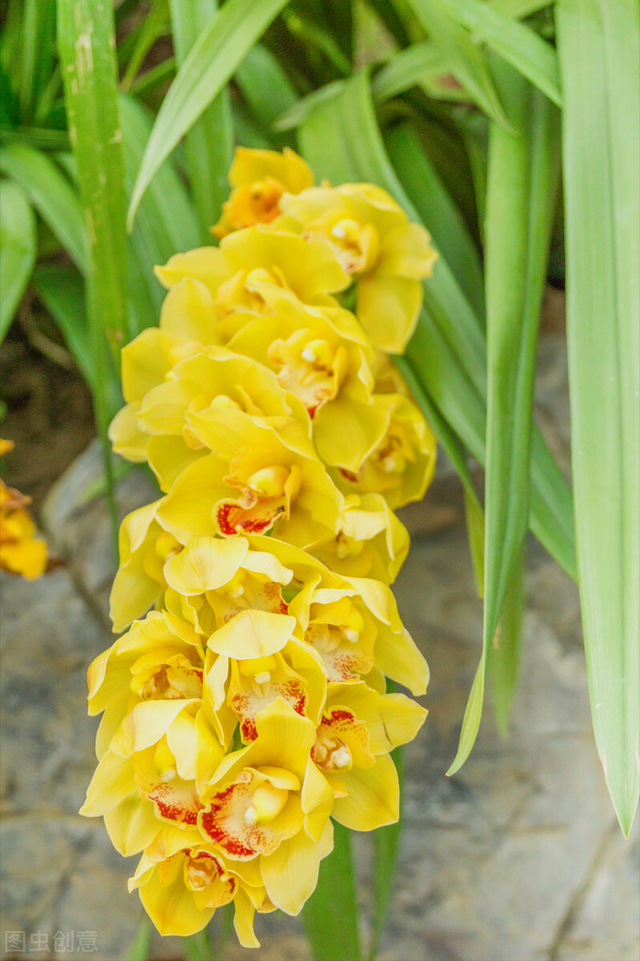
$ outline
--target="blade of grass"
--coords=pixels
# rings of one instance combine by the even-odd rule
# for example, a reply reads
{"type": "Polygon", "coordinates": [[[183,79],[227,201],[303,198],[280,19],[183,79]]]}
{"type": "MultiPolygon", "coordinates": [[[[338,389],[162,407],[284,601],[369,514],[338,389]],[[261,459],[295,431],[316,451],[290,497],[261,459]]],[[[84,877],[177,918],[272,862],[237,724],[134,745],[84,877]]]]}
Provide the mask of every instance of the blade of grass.
{"type": "Polygon", "coordinates": [[[131,225],[140,201],[154,174],[179,141],[216,97],[228,81],[247,52],[289,0],[228,0],[202,32],[188,53],[160,109],[144,154],[129,209],[129,224],[131,225]]]}
{"type": "Polygon", "coordinates": [[[562,103],[557,57],[554,48],[527,26],[491,7],[483,0],[435,0],[440,7],[448,13],[460,24],[467,28],[526,77],[558,106],[562,103]]]}
{"type": "MultiPolygon", "coordinates": [[[[201,115],[187,133],[186,148],[189,177],[200,228],[200,243],[209,244],[213,242],[210,229],[219,219],[223,203],[228,196],[229,188],[227,177],[233,154],[233,126],[228,91],[222,88],[220,93],[201,115]]],[[[214,18],[217,6],[216,0],[170,0],[173,30],[174,46],[178,68],[182,66],[198,37],[214,18]]]]}
{"type": "Polygon", "coordinates": [[[117,540],[117,515],[107,432],[109,420],[108,398],[109,364],[112,357],[117,362],[120,348],[129,338],[127,308],[124,161],[118,103],[113,8],[100,0],[77,0],[73,4],[58,0],[58,41],[64,81],[69,130],[77,163],[79,188],[85,219],[88,243],[87,297],[92,347],[95,359],[94,404],[98,429],[102,443],[109,482],[108,496],[116,544],[117,540]],[[106,349],[106,342],[111,347],[111,359],[106,349]]]}
{"type": "Polygon", "coordinates": [[[565,99],[563,118],[567,288],[567,328],[572,435],[572,457],[581,601],[592,715],[596,742],[613,804],[625,836],[631,828],[638,799],[638,736],[640,704],[640,539],[639,375],[640,337],[639,223],[640,143],[639,119],[640,11],[634,0],[560,0],[556,7],[559,53],[565,99]]]}
{"type": "Polygon", "coordinates": [[[0,288],[2,292],[0,299],[0,344],[4,338],[17,309],[34,266],[36,255],[36,226],[33,211],[21,187],[9,180],[1,180],[0,185],[0,288]]]}
{"type": "MultiPolygon", "coordinates": [[[[520,555],[530,515],[531,424],[535,357],[538,323],[559,174],[559,118],[557,110],[505,61],[494,64],[499,86],[514,133],[510,134],[496,124],[491,126],[485,235],[488,362],[488,395],[485,505],[486,519],[484,568],[485,580],[482,671],[474,697],[483,698],[486,670],[491,659],[500,660],[502,649],[492,649],[507,590],[520,555]]],[[[475,739],[463,730],[461,737],[464,749],[458,752],[448,773],[453,775],[466,759],[475,739]]],[[[499,691],[493,696],[498,710],[504,714],[508,707],[498,703],[499,691]]]]}
{"type": "Polygon", "coordinates": [[[84,273],[87,269],[87,260],[85,230],[79,198],[65,177],[49,157],[26,144],[17,143],[1,148],[0,153],[0,170],[18,182],[25,191],[43,219],[47,223],[78,268],[84,273]]]}
{"type": "Polygon", "coordinates": [[[334,849],[321,863],[317,887],[302,909],[302,921],[309,940],[314,961],[360,961],[361,956],[358,929],[358,915],[350,834],[348,829],[334,822],[334,849]]]}
{"type": "Polygon", "coordinates": [[[508,128],[508,122],[485,58],[482,53],[474,44],[467,31],[446,11],[440,6],[440,0],[407,0],[407,4],[413,11],[423,27],[450,60],[453,72],[468,93],[487,115],[500,124],[508,128]]]}
{"type": "Polygon", "coordinates": [[[492,704],[497,726],[502,737],[507,737],[512,703],[519,674],[524,608],[524,584],[525,552],[523,548],[517,557],[505,596],[502,612],[488,657],[488,671],[492,693],[492,704]]]}

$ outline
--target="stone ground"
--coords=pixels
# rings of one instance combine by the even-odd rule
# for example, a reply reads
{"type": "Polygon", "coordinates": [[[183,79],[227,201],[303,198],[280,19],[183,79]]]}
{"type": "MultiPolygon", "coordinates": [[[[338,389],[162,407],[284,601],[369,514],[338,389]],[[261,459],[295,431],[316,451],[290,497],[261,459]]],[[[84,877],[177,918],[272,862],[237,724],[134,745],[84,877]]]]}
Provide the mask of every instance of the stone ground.
{"type": "MultiPolygon", "coordinates": [[[[453,779],[444,774],[454,754],[462,713],[479,655],[482,610],[474,592],[459,487],[443,464],[426,502],[405,512],[414,545],[396,587],[405,622],[430,662],[432,681],[424,702],[431,714],[418,738],[406,750],[405,823],[398,874],[380,956],[385,961],[636,961],[640,955],[638,826],[625,842],[616,825],[592,739],[576,589],[537,544],[530,542],[522,680],[515,701],[511,736],[505,743],[499,740],[488,709],[471,759],[453,779]]],[[[85,669],[92,658],[111,641],[105,610],[111,575],[108,520],[103,498],[88,496],[100,468],[98,451],[91,445],[48,495],[42,516],[51,543],[66,563],[33,584],[2,576],[2,946],[5,958],[81,958],[90,953],[100,961],[124,958],[141,916],[138,898],[126,894],[126,879],[134,867],[113,851],[101,822],[76,815],[94,766],[93,741],[96,721],[85,716],[85,669]],[[6,936],[24,931],[26,949],[7,950],[6,936]],[[64,939],[69,931],[75,934],[74,951],[64,939]],[[47,935],[50,950],[36,951],[47,935]]],[[[568,466],[566,377],[557,333],[549,332],[540,346],[539,418],[561,463],[568,466]]],[[[235,945],[228,947],[227,961],[309,961],[300,921],[270,914],[256,921],[263,948],[251,954],[235,945]]],[[[118,485],[123,513],[151,498],[151,487],[143,474],[132,471],[118,485]]],[[[359,839],[357,854],[360,895],[364,904],[370,875],[367,839],[359,839]]],[[[153,958],[182,958],[181,941],[154,937],[153,958]]]]}

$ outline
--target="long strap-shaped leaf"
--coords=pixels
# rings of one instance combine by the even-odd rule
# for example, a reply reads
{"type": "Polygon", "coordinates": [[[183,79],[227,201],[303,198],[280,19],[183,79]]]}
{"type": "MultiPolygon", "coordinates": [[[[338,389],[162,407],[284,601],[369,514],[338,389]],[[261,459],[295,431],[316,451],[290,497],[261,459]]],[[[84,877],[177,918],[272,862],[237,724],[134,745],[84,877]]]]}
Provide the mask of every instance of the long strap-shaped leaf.
{"type": "Polygon", "coordinates": [[[420,23],[449,59],[452,71],[459,79],[466,91],[491,118],[507,127],[508,122],[485,58],[480,50],[476,47],[468,33],[440,4],[438,0],[407,0],[420,23]]]}
{"type": "Polygon", "coordinates": [[[224,87],[249,49],[284,7],[289,0],[228,0],[195,42],[178,73],[160,109],[145,152],[129,208],[129,226],[133,221],[138,205],[155,172],[180,140],[224,87]]]}
{"type": "Polygon", "coordinates": [[[639,344],[640,308],[639,265],[640,103],[640,9],[636,0],[560,0],[557,9],[559,52],[565,100],[563,116],[569,371],[572,430],[572,459],[583,626],[595,737],[611,797],[624,833],[628,835],[637,805],[640,692],[640,465],[639,344]]]}
{"type": "Polygon", "coordinates": [[[36,230],[34,213],[21,187],[11,181],[3,180],[0,184],[0,285],[2,293],[0,300],[0,344],[4,338],[17,308],[32,271],[36,255],[36,230]]]}
{"type": "MultiPolygon", "coordinates": [[[[503,61],[495,64],[500,89],[514,134],[493,123],[490,135],[485,231],[488,373],[487,441],[485,502],[486,522],[484,567],[485,575],[483,650],[474,701],[481,707],[489,657],[499,661],[502,651],[496,634],[507,590],[515,574],[528,524],[530,505],[529,487],[533,383],[538,322],[559,173],[559,118],[557,110],[543,95],[535,93],[525,78],[503,61]]],[[[461,735],[460,749],[448,773],[454,773],[466,759],[474,741],[480,719],[479,710],[467,715],[461,735]]]]}
{"type": "Polygon", "coordinates": [[[114,529],[117,533],[117,521],[107,433],[109,417],[108,392],[110,358],[106,346],[107,341],[117,362],[119,350],[129,339],[127,308],[124,162],[118,100],[113,8],[102,0],[58,0],[57,10],[58,42],[64,82],[69,131],[77,163],[78,179],[87,235],[87,280],[88,311],[95,362],[94,401],[97,423],[105,454],[105,465],[109,481],[109,498],[114,529]]]}
{"type": "Polygon", "coordinates": [[[528,27],[492,8],[483,0],[436,0],[456,21],[473,31],[476,35],[526,77],[555,103],[561,106],[562,99],[560,90],[558,61],[554,48],[528,27]]]}
{"type": "MultiPolygon", "coordinates": [[[[223,88],[216,98],[198,119],[188,133],[186,139],[186,148],[190,182],[200,227],[201,243],[211,243],[210,228],[219,220],[222,204],[228,193],[227,174],[230,166],[233,147],[233,130],[228,91],[223,88]]],[[[178,68],[182,65],[200,34],[214,18],[217,6],[216,0],[170,0],[174,47],[178,68]]]]}
{"type": "MultiPolygon", "coordinates": [[[[478,332],[467,343],[457,327],[459,305],[467,302],[459,290],[455,295],[456,314],[446,300],[438,303],[438,316],[424,309],[413,339],[407,348],[407,357],[438,407],[470,452],[481,464],[485,463],[485,412],[483,376],[486,352],[481,323],[477,317],[474,322],[478,332]]],[[[366,72],[353,77],[332,100],[323,103],[313,112],[300,130],[300,144],[318,176],[325,176],[333,182],[367,180],[377,183],[389,191],[414,220],[420,220],[392,168],[383,146],[374,113],[366,72]],[[359,122],[357,138],[352,136],[352,122],[357,115],[359,122]]],[[[534,432],[532,444],[532,464],[531,529],[547,549],[571,576],[575,576],[575,559],[571,497],[563,477],[539,434],[534,432]]],[[[441,260],[436,266],[433,278],[427,282],[433,297],[454,290],[455,281],[441,260]],[[443,279],[435,279],[439,270],[443,279]]],[[[463,319],[470,330],[474,315],[467,304],[463,319]]]]}
{"type": "Polygon", "coordinates": [[[126,293],[124,165],[121,128],[117,97],[117,78],[114,51],[113,16],[110,7],[99,0],[80,0],[71,4],[63,0],[58,0],[58,40],[64,80],[69,129],[77,164],[80,193],[88,240],[88,272],[90,312],[116,352],[128,339],[126,293]]]}
{"type": "Polygon", "coordinates": [[[8,144],[0,150],[0,170],[21,184],[42,217],[81,271],[87,271],[87,254],[85,232],[81,206],[78,196],[60,170],[46,154],[26,144],[8,144]]]}
{"type": "Polygon", "coordinates": [[[358,917],[353,863],[349,830],[334,821],[334,849],[321,863],[318,882],[315,890],[303,908],[302,919],[315,961],[361,961],[358,927],[358,917]]]}

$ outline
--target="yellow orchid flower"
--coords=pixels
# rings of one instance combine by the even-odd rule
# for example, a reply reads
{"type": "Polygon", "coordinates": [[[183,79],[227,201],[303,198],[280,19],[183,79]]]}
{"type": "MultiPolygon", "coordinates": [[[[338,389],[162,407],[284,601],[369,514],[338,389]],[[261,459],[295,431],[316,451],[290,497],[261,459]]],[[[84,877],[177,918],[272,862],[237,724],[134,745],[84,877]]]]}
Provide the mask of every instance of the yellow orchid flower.
{"type": "MultiPolygon", "coordinates": [[[[283,566],[271,552],[250,550],[247,538],[241,536],[230,538],[195,536],[188,540],[184,549],[174,555],[165,565],[163,574],[167,584],[165,602],[169,610],[186,618],[198,632],[208,637],[239,615],[265,611],[273,615],[287,616],[287,605],[282,596],[282,588],[291,581],[292,571],[283,566]]],[[[252,652],[240,656],[258,656],[260,652],[257,648],[252,652]]]]}
{"type": "Polygon", "coordinates": [[[225,536],[273,531],[280,538],[303,548],[314,542],[326,532],[338,529],[343,498],[327,474],[304,428],[294,418],[258,418],[231,408],[214,408],[201,412],[187,412],[187,422],[195,437],[213,452],[188,466],[178,477],[157,512],[159,523],[181,541],[192,535],[211,536],[220,532],[225,536]]]}
{"type": "Polygon", "coordinates": [[[358,680],[360,676],[367,676],[374,668],[406,687],[415,695],[425,694],[429,676],[428,665],[401,621],[393,594],[387,586],[371,578],[344,577],[334,579],[332,587],[316,586],[311,581],[289,604],[289,611],[298,621],[304,631],[304,639],[316,650],[323,662],[328,682],[340,682],[358,680]]]}
{"type": "Polygon", "coordinates": [[[311,420],[314,443],[320,458],[326,463],[356,470],[384,435],[388,419],[386,411],[375,404],[372,394],[374,383],[368,360],[372,354],[371,346],[361,327],[350,312],[336,307],[316,308],[304,305],[290,292],[269,284],[255,283],[255,288],[273,312],[258,316],[240,328],[227,344],[230,350],[250,356],[274,370],[282,388],[291,393],[303,404],[311,420]]]}
{"type": "Polygon", "coordinates": [[[175,365],[164,381],[145,395],[135,416],[138,428],[148,436],[147,458],[163,490],[168,491],[176,478],[186,466],[208,453],[203,443],[194,434],[187,421],[187,412],[213,411],[221,407],[241,410],[253,416],[294,416],[308,431],[308,418],[301,403],[294,397],[287,396],[273,372],[251,358],[221,347],[212,346],[175,365]]]}
{"type": "Polygon", "coordinates": [[[201,808],[200,790],[222,759],[224,752],[202,709],[200,697],[163,700],[142,700],[126,715],[111,739],[110,746],[101,757],[87,792],[87,798],[79,813],[89,817],[103,815],[107,830],[116,849],[125,856],[138,853],[152,842],[164,825],[173,824],[183,828],[195,825],[201,808]]]}
{"type": "Polygon", "coordinates": [[[414,738],[428,712],[403,694],[380,694],[361,682],[347,684],[330,684],[327,700],[311,754],[314,761],[331,786],[335,798],[332,815],[339,822],[352,829],[366,831],[397,821],[399,813],[399,786],[395,766],[388,753],[393,748],[414,738]]]}
{"type": "Polygon", "coordinates": [[[22,576],[29,580],[35,579],[45,572],[47,565],[47,550],[45,542],[36,538],[36,527],[27,509],[32,499],[7,486],[0,479],[0,569],[22,576]]]}
{"type": "Polygon", "coordinates": [[[203,842],[200,832],[196,828],[183,831],[165,827],[145,850],[134,875],[129,881],[129,891],[139,890],[142,903],[161,935],[189,936],[201,930],[209,923],[217,908],[233,902],[235,909],[235,928],[241,945],[245,947],[260,947],[253,930],[254,911],[267,912],[275,910],[268,898],[256,862],[231,862],[223,858],[219,848],[203,842]]]}
{"type": "Polygon", "coordinates": [[[394,581],[406,557],[409,547],[409,533],[390,508],[382,495],[374,493],[359,494],[349,494],[344,502],[340,529],[337,534],[328,536],[310,548],[311,553],[331,570],[341,575],[373,578],[388,584],[394,581]]]}
{"type": "Polygon", "coordinates": [[[155,700],[202,699],[204,659],[204,639],[198,635],[190,624],[165,610],[151,612],[142,620],[135,622],[130,629],[107,650],[96,657],[88,669],[88,685],[89,715],[104,713],[96,739],[96,750],[99,760],[111,745],[115,735],[120,742],[123,736],[131,737],[131,727],[126,718],[139,703],[155,700]]]}
{"type": "Polygon", "coordinates": [[[130,461],[142,462],[147,461],[148,433],[140,429],[137,419],[142,403],[148,393],[163,382],[176,363],[201,351],[203,347],[221,343],[218,314],[214,311],[213,299],[207,287],[197,280],[186,277],[169,290],[162,306],[159,327],[148,327],[121,350],[121,370],[124,400],[128,403],[116,415],[108,430],[114,451],[130,461]]]}
{"type": "Polygon", "coordinates": [[[433,476],[436,458],[436,439],[414,402],[401,394],[376,394],[376,403],[387,412],[388,420],[385,435],[378,445],[364,461],[356,473],[343,469],[330,471],[331,475],[344,494],[367,492],[377,492],[382,494],[391,509],[395,510],[408,503],[422,498],[433,476]]]}
{"type": "Polygon", "coordinates": [[[112,586],[110,598],[110,615],[115,633],[119,633],[136,619],[142,616],[159,601],[167,585],[163,573],[164,566],[168,558],[181,549],[183,545],[175,536],[163,528],[158,519],[158,511],[164,500],[161,499],[127,514],[121,525],[119,533],[119,567],[112,586]]]}
{"type": "Polygon", "coordinates": [[[297,713],[279,697],[256,716],[257,737],[247,747],[227,755],[219,766],[203,797],[204,809],[198,814],[198,824],[205,839],[219,848],[227,860],[240,862],[258,859],[260,872],[270,902],[290,914],[297,914],[316,886],[319,860],[331,850],[332,827],[329,818],[333,802],[332,790],[311,759],[310,752],[316,737],[315,724],[297,713]]]}
{"type": "Polygon", "coordinates": [[[311,241],[323,239],[330,245],[341,265],[355,280],[357,287],[357,316],[375,346],[390,353],[402,353],[415,327],[422,300],[421,280],[431,275],[437,254],[430,244],[430,235],[421,225],[410,223],[402,208],[382,188],[369,184],[346,184],[336,188],[324,187],[307,189],[296,196],[285,194],[279,203],[284,216],[280,226],[297,223],[302,235],[311,241]]]}
{"type": "Polygon", "coordinates": [[[209,289],[220,317],[241,310],[263,312],[268,309],[260,292],[254,289],[254,283],[273,285],[292,292],[304,303],[314,305],[322,304],[335,305],[334,299],[330,295],[348,288],[350,281],[327,244],[321,241],[308,241],[295,233],[258,225],[231,234],[223,240],[220,247],[205,247],[175,255],[163,266],[155,268],[156,276],[165,287],[170,288],[187,277],[201,282],[209,289]]]}
{"type": "Polygon", "coordinates": [[[280,214],[279,202],[284,193],[296,194],[313,185],[313,174],[308,164],[292,150],[286,146],[282,152],[268,150],[237,147],[229,175],[229,182],[233,190],[227,202],[223,204],[222,216],[211,232],[221,238],[234,231],[260,223],[269,223],[280,214]]]}

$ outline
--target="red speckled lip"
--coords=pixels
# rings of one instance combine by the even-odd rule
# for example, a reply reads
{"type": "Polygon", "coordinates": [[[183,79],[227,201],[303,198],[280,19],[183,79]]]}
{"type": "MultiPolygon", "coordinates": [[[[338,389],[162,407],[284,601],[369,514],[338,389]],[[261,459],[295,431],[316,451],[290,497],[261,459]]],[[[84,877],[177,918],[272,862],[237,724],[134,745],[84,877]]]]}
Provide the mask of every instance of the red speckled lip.
{"type": "Polygon", "coordinates": [[[227,809],[234,795],[247,793],[247,784],[235,781],[217,793],[204,811],[201,812],[199,823],[201,828],[212,841],[220,845],[229,855],[239,858],[252,858],[260,853],[259,844],[263,832],[256,826],[247,825],[242,838],[232,833],[227,826],[227,809]]]}
{"type": "Polygon", "coordinates": [[[216,519],[221,533],[226,536],[231,536],[241,533],[253,533],[260,534],[271,528],[276,516],[260,519],[250,518],[243,519],[244,511],[234,502],[225,502],[217,508],[216,519]]]}

